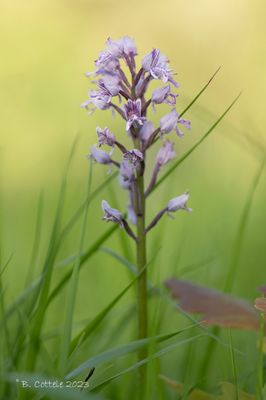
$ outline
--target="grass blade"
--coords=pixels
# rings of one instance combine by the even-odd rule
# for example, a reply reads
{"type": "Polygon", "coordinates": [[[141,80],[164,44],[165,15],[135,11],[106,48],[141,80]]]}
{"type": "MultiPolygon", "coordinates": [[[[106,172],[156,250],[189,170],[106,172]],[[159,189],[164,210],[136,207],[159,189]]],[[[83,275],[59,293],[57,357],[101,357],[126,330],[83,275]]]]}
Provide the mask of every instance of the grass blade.
{"type": "Polygon", "coordinates": [[[85,370],[95,367],[103,363],[109,362],[123,356],[137,351],[142,348],[148,347],[151,343],[155,342],[158,343],[163,342],[172,338],[184,332],[197,326],[196,324],[191,326],[187,327],[171,333],[166,334],[162,334],[134,341],[121,346],[117,347],[95,356],[86,361],[69,373],[67,375],[65,379],[70,379],[78,375],[85,370]]]}
{"type": "Polygon", "coordinates": [[[40,336],[42,328],[47,305],[47,301],[49,293],[55,258],[59,248],[59,243],[58,239],[61,222],[64,201],[67,183],[67,177],[76,146],[77,142],[77,137],[72,146],[69,157],[67,161],[64,173],[55,217],[47,254],[46,257],[43,268],[43,274],[42,283],[39,293],[37,291],[33,302],[32,301],[29,313],[33,318],[32,322],[32,326],[30,334],[30,341],[26,359],[26,371],[33,371],[35,366],[38,354],[38,350],[40,345],[40,336]],[[37,306],[34,312],[35,307],[36,302],[37,306]]]}
{"type": "MultiPolygon", "coordinates": [[[[233,247],[233,251],[230,263],[228,268],[228,272],[225,280],[224,289],[225,292],[231,292],[233,286],[234,280],[238,265],[238,263],[241,252],[243,241],[247,226],[248,220],[252,207],[253,202],[257,188],[265,166],[265,161],[259,166],[259,167],[254,177],[249,190],[248,195],[246,199],[240,219],[236,235],[235,244],[233,247]]],[[[216,345],[215,341],[210,341],[205,352],[205,356],[202,361],[202,367],[198,370],[200,370],[201,376],[207,374],[216,345]]],[[[219,336],[220,329],[217,327],[213,327],[213,332],[215,336],[219,336]]]]}
{"type": "Polygon", "coordinates": [[[119,378],[124,375],[137,369],[143,365],[147,364],[148,363],[152,360],[159,358],[172,351],[179,346],[182,345],[189,343],[204,336],[202,333],[198,335],[190,338],[175,342],[175,343],[168,346],[160,350],[147,358],[144,359],[138,362],[116,374],[113,375],[102,382],[98,384],[97,384],[93,387],[93,391],[97,390],[98,391],[102,389],[109,383],[114,380],[119,378]]]}
{"type": "MultiPolygon", "coordinates": [[[[67,300],[66,307],[66,314],[64,328],[64,334],[61,343],[61,348],[59,362],[59,370],[63,375],[66,367],[69,349],[71,338],[73,317],[77,290],[79,273],[84,242],[85,237],[86,227],[88,212],[89,202],[87,202],[84,211],[84,216],[80,236],[80,240],[78,254],[72,272],[67,300]]],[[[90,194],[92,181],[92,161],[90,164],[88,178],[86,198],[90,198],[90,194]]]]}
{"type": "Polygon", "coordinates": [[[253,204],[256,192],[258,186],[264,170],[266,160],[263,161],[259,166],[253,179],[248,192],[240,219],[236,235],[235,244],[233,247],[233,251],[224,286],[224,292],[231,292],[235,278],[235,274],[236,274],[245,235],[249,218],[250,213],[252,209],[253,204]]]}
{"type": "Polygon", "coordinates": [[[233,100],[233,101],[228,107],[215,122],[207,131],[198,142],[194,145],[178,160],[174,163],[173,163],[172,167],[168,169],[168,170],[157,182],[154,186],[151,192],[151,193],[163,183],[163,182],[178,166],[190,156],[192,152],[197,149],[200,145],[212,132],[219,124],[231,109],[240,97],[241,93],[233,100]]]}
{"type": "Polygon", "coordinates": [[[115,252],[111,249],[105,247],[101,247],[100,249],[101,251],[106,253],[115,259],[120,263],[126,267],[133,275],[135,275],[137,274],[137,270],[136,266],[131,263],[126,259],[115,252]]]}
{"type": "Polygon", "coordinates": [[[209,80],[198,93],[188,105],[180,114],[180,117],[182,117],[192,106],[205,91],[208,87],[216,75],[217,75],[221,68],[221,66],[220,66],[211,77],[209,80]]]}
{"type": "Polygon", "coordinates": [[[238,387],[237,369],[236,366],[235,355],[233,347],[232,333],[230,327],[228,331],[229,341],[230,356],[231,360],[232,368],[234,383],[234,387],[235,393],[234,400],[239,400],[238,392],[239,394],[238,387]]]}
{"type": "Polygon", "coordinates": [[[36,259],[38,255],[39,248],[41,235],[42,220],[43,206],[43,192],[41,192],[39,196],[36,219],[34,237],[32,250],[31,257],[30,259],[28,272],[25,284],[25,288],[27,288],[31,281],[33,276],[36,259]]]}
{"type": "MultiPolygon", "coordinates": [[[[79,218],[82,214],[87,204],[103,190],[105,186],[109,184],[117,175],[117,173],[115,173],[110,177],[96,189],[94,191],[90,196],[77,210],[64,227],[58,239],[58,248],[63,238],[67,235],[77,222],[79,218]]],[[[43,276],[38,277],[33,283],[22,292],[13,303],[6,311],[4,318],[6,320],[10,318],[14,313],[19,305],[23,304],[27,299],[30,294],[36,289],[36,292],[38,292],[38,288],[42,282],[43,276]]],[[[110,230],[110,232],[107,231],[87,252],[84,252],[81,264],[85,261],[98,250],[102,242],[104,242],[108,236],[114,232],[111,232],[118,227],[114,226],[110,230]]],[[[68,280],[71,275],[71,270],[69,275],[67,274],[53,291],[49,301],[53,299],[68,280]]],[[[67,265],[75,261],[76,257],[71,257],[65,261],[67,265]]],[[[0,329],[4,326],[1,320],[0,325],[0,329]]]]}
{"type": "Polygon", "coordinates": [[[70,347],[70,351],[73,352],[76,347],[86,340],[86,339],[94,329],[98,328],[97,327],[111,310],[112,310],[115,305],[126,293],[135,283],[139,277],[147,267],[147,265],[122,291],[121,291],[121,292],[88,324],[81,331],[72,341],[70,347]]]}
{"type": "MultiPolygon", "coordinates": [[[[118,225],[113,225],[112,227],[105,231],[88,250],[83,254],[81,258],[80,267],[83,267],[85,263],[100,247],[113,233],[118,227],[116,226],[118,225]]],[[[53,290],[48,300],[48,304],[56,297],[71,277],[71,271],[69,271],[60,281],[57,285],[53,290]]],[[[75,255],[73,259],[77,258],[76,257],[75,255]]]]}

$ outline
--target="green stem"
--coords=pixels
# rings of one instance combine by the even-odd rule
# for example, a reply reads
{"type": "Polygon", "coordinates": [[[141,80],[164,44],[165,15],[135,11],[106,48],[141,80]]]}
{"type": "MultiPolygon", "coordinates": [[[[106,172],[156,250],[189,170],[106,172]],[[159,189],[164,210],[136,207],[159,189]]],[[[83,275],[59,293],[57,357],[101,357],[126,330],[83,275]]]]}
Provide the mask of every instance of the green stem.
{"type": "MultiPolygon", "coordinates": [[[[136,247],[137,253],[137,262],[138,272],[142,271],[146,264],[146,243],[145,220],[145,205],[144,182],[143,173],[140,173],[137,179],[137,190],[135,207],[137,216],[137,243],[136,247]]],[[[138,324],[138,339],[146,338],[148,334],[148,320],[147,297],[147,270],[145,269],[141,274],[137,282],[137,302],[138,324]]],[[[145,399],[147,386],[147,368],[146,364],[139,368],[139,399],[145,399]]],[[[147,349],[141,349],[138,354],[138,360],[140,361],[147,358],[147,349]]]]}

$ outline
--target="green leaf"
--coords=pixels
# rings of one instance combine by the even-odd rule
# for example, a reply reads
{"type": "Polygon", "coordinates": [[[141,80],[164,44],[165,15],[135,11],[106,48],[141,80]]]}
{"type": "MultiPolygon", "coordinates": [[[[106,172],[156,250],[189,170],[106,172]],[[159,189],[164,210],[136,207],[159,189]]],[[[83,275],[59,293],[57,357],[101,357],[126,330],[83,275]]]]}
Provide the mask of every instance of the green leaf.
{"type": "Polygon", "coordinates": [[[191,342],[195,340],[205,336],[205,335],[201,334],[196,336],[176,342],[154,353],[148,357],[136,363],[135,363],[129,367],[109,377],[100,383],[95,385],[92,390],[100,390],[104,387],[109,383],[116,379],[117,379],[126,374],[133,371],[155,359],[159,358],[172,351],[179,346],[190,343],[191,342]]]}
{"type": "Polygon", "coordinates": [[[163,342],[171,338],[197,326],[198,325],[193,325],[171,333],[166,334],[162,334],[155,336],[147,338],[134,341],[122,346],[118,347],[112,349],[97,355],[91,358],[79,366],[69,373],[67,374],[66,379],[70,379],[78,375],[85,370],[90,368],[95,367],[103,363],[109,362],[120,357],[131,353],[136,352],[140,349],[146,348],[152,343],[158,343],[163,342]]]}
{"type": "Polygon", "coordinates": [[[224,289],[225,292],[231,292],[235,278],[238,266],[245,235],[246,233],[249,218],[252,208],[256,192],[257,189],[264,170],[266,159],[264,159],[259,165],[251,183],[248,191],[240,218],[236,234],[235,243],[233,247],[232,246],[233,250],[225,282],[224,289]]]}
{"type": "MultiPolygon", "coordinates": [[[[103,233],[87,251],[83,253],[83,254],[81,258],[80,268],[84,267],[85,263],[92,255],[96,253],[99,248],[114,232],[118,227],[117,225],[113,225],[112,227],[108,229],[103,233]]],[[[53,290],[48,300],[48,304],[59,294],[61,290],[65,285],[67,283],[71,276],[72,271],[68,271],[53,290]]],[[[77,256],[75,255],[71,260],[75,260],[77,256]]]]}
{"type": "MultiPolygon", "coordinates": [[[[80,234],[80,239],[78,253],[72,272],[65,308],[66,312],[64,328],[64,334],[61,341],[61,348],[59,360],[59,369],[63,375],[65,371],[68,356],[72,330],[73,318],[74,311],[75,305],[75,301],[77,293],[79,273],[80,269],[81,260],[85,237],[86,228],[88,212],[89,203],[88,201],[84,210],[84,216],[80,234]]],[[[89,168],[86,198],[90,198],[90,194],[92,181],[92,161],[89,168]]]]}
{"type": "Polygon", "coordinates": [[[182,117],[192,106],[205,91],[208,87],[216,75],[217,75],[221,68],[221,66],[220,66],[211,77],[209,80],[198,93],[188,105],[180,114],[180,117],[182,117]]]}
{"type": "Polygon", "coordinates": [[[116,304],[126,293],[135,283],[138,279],[139,277],[147,267],[148,266],[146,266],[117,296],[100,312],[97,316],[82,329],[71,342],[70,348],[70,352],[72,353],[76,347],[86,340],[86,339],[98,326],[106,316],[113,308],[116,304]]]}
{"type": "Polygon", "coordinates": [[[76,138],[70,152],[69,158],[68,158],[63,176],[58,203],[52,231],[50,239],[47,253],[43,267],[42,278],[42,284],[39,291],[36,291],[34,298],[31,302],[29,309],[25,314],[33,316],[32,325],[30,335],[30,340],[26,360],[26,369],[29,371],[33,371],[36,363],[40,341],[40,336],[46,311],[48,298],[55,260],[59,247],[59,243],[58,238],[59,234],[64,203],[67,183],[67,177],[77,142],[76,138]]]}

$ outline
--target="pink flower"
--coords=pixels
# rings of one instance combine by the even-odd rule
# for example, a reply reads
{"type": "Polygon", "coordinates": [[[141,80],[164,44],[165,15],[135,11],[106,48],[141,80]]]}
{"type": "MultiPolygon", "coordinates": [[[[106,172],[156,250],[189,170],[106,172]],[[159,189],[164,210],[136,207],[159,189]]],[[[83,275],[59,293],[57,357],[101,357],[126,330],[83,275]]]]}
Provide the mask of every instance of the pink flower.
{"type": "Polygon", "coordinates": [[[131,127],[136,125],[138,127],[139,125],[143,125],[143,124],[146,119],[146,118],[141,116],[141,101],[142,100],[138,99],[135,101],[129,99],[127,103],[124,107],[124,110],[127,121],[126,128],[127,131],[129,131],[131,127]]]}
{"type": "Polygon", "coordinates": [[[175,87],[179,86],[177,82],[176,83],[172,77],[172,70],[168,67],[169,62],[166,56],[162,54],[161,53],[159,49],[154,49],[144,57],[142,61],[142,66],[144,70],[150,73],[153,79],[159,79],[163,81],[163,83],[171,82],[175,87]]]}

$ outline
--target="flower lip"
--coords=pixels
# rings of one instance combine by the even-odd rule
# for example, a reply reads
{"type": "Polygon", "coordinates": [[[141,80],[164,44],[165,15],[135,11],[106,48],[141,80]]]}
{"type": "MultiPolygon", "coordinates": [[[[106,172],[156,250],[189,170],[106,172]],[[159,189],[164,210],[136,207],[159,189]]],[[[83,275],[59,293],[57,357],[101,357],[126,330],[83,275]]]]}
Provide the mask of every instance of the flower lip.
{"type": "Polygon", "coordinates": [[[169,62],[166,56],[161,53],[159,49],[153,49],[152,51],[145,56],[142,60],[142,66],[145,71],[150,73],[153,79],[159,79],[163,81],[165,83],[170,82],[176,87],[180,86],[178,84],[172,77],[173,74],[171,69],[168,66],[169,62]]]}
{"type": "Polygon", "coordinates": [[[116,71],[117,73],[120,66],[119,64],[119,60],[112,55],[106,48],[105,50],[104,50],[100,52],[97,60],[95,60],[95,64],[97,68],[94,72],[85,74],[88,76],[92,75],[96,75],[108,73],[114,74],[116,71]]]}
{"type": "Polygon", "coordinates": [[[143,125],[143,124],[146,119],[146,118],[141,116],[141,99],[138,98],[137,100],[133,100],[129,99],[127,103],[127,104],[124,105],[124,111],[126,119],[127,119],[126,130],[129,131],[132,125],[136,124],[139,125],[143,125]]]}
{"type": "Polygon", "coordinates": [[[153,91],[151,100],[154,111],[155,109],[154,105],[156,104],[160,104],[165,103],[174,106],[176,103],[176,97],[178,97],[178,94],[175,94],[171,92],[171,88],[170,85],[167,85],[167,86],[160,88],[156,89],[153,91]]]}
{"type": "Polygon", "coordinates": [[[91,112],[92,112],[96,109],[107,110],[110,106],[111,98],[111,94],[101,90],[98,91],[94,90],[90,90],[89,93],[89,99],[82,103],[81,106],[91,112]],[[92,105],[92,108],[90,108],[90,105],[92,105]]]}
{"type": "Polygon", "coordinates": [[[173,108],[170,112],[162,117],[160,121],[160,129],[162,133],[166,134],[171,132],[175,130],[177,135],[181,137],[184,136],[183,132],[179,129],[178,124],[180,124],[184,126],[188,129],[190,129],[190,123],[189,121],[184,119],[180,119],[178,114],[175,108],[173,108]]]}
{"type": "Polygon", "coordinates": [[[108,222],[110,221],[116,223],[117,223],[122,227],[124,226],[123,221],[123,217],[122,213],[117,210],[118,209],[111,208],[107,201],[106,200],[102,200],[102,209],[104,213],[104,217],[103,215],[102,219],[108,222]]]}
{"type": "Polygon", "coordinates": [[[114,134],[110,131],[108,127],[106,127],[103,129],[102,129],[99,127],[97,127],[96,130],[98,138],[98,144],[100,148],[103,145],[107,145],[111,147],[114,147],[115,143],[115,138],[114,134]]]}
{"type": "Polygon", "coordinates": [[[126,152],[123,156],[124,159],[130,162],[133,166],[137,166],[138,164],[144,160],[144,157],[141,151],[137,149],[133,149],[126,152]]]}

